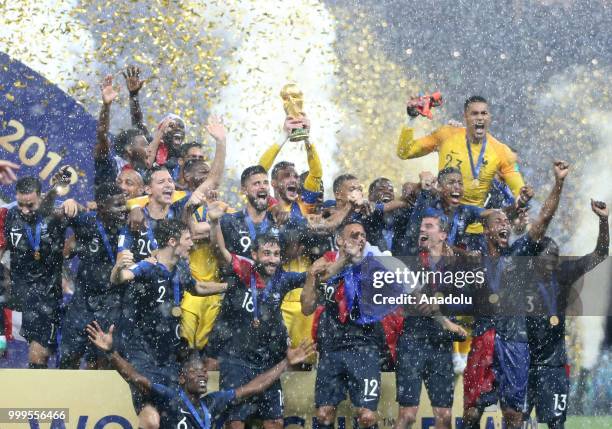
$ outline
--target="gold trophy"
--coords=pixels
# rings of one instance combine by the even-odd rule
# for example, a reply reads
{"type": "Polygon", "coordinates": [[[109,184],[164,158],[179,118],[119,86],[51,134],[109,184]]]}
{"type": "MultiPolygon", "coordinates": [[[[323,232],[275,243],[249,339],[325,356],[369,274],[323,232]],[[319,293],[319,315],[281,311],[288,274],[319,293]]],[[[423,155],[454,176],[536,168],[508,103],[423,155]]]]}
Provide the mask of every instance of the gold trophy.
{"type": "MultiPolygon", "coordinates": [[[[298,118],[304,115],[303,108],[303,94],[296,84],[285,84],[281,90],[280,95],[283,101],[283,106],[287,116],[298,118]]],[[[308,130],[304,128],[299,128],[292,131],[288,139],[293,142],[307,140],[309,136],[308,130]]]]}

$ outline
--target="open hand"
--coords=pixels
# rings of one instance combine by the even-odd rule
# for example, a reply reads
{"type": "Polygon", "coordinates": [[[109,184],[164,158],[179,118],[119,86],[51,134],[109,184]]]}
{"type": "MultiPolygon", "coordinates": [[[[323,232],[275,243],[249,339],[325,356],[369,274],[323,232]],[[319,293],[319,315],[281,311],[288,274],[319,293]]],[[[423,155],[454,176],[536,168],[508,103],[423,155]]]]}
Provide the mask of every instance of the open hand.
{"type": "Polygon", "coordinates": [[[93,322],[87,325],[86,330],[89,340],[99,349],[105,352],[112,350],[113,340],[114,325],[111,325],[108,333],[104,332],[101,328],[97,321],[93,321],[93,322]]]}

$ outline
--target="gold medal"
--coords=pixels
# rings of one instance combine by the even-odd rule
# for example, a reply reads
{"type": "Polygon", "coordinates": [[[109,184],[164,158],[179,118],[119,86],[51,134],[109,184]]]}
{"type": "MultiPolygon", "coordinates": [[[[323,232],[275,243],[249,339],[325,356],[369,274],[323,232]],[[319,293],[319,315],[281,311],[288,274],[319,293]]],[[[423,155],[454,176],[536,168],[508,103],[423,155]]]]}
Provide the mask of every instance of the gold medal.
{"type": "Polygon", "coordinates": [[[38,261],[41,259],[41,255],[39,251],[38,250],[34,252],[34,258],[37,262],[38,261]]]}
{"type": "Polygon", "coordinates": [[[173,306],[171,312],[172,316],[177,317],[181,317],[182,313],[182,311],[180,307],[178,306],[173,306]]]}
{"type": "Polygon", "coordinates": [[[559,320],[558,316],[554,315],[550,317],[549,321],[551,326],[555,326],[559,324],[559,320]]]}
{"type": "Polygon", "coordinates": [[[478,178],[476,178],[472,180],[472,187],[478,187],[480,183],[478,178]]]}
{"type": "Polygon", "coordinates": [[[259,319],[254,319],[252,322],[252,326],[255,328],[259,328],[261,324],[259,319]]]}
{"type": "Polygon", "coordinates": [[[489,297],[489,302],[492,304],[496,304],[499,300],[499,296],[496,294],[491,294],[489,297]]]}

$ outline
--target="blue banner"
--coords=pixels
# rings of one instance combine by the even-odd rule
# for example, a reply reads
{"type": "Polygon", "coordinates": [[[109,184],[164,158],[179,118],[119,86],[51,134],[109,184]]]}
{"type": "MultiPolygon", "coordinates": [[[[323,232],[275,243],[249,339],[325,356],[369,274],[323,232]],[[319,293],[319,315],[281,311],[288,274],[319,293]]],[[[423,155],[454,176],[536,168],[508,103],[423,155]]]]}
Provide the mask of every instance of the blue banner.
{"type": "MultiPolygon", "coordinates": [[[[71,190],[67,197],[74,198],[81,202],[92,200],[94,171],[93,148],[96,142],[96,128],[97,120],[73,99],[56,86],[20,62],[0,52],[0,158],[12,161],[20,165],[17,176],[22,177],[29,175],[39,177],[43,183],[43,191],[49,188],[49,180],[60,167],[67,165],[73,169],[71,190]]],[[[0,197],[6,201],[14,200],[14,185],[0,187],[0,197]]]]}

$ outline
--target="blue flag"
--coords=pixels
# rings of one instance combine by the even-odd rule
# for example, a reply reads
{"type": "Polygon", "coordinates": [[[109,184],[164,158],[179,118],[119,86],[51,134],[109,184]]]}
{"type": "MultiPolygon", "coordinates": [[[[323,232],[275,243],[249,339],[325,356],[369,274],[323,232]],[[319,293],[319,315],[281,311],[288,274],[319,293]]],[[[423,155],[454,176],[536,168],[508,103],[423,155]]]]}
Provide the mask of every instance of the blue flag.
{"type": "MultiPolygon", "coordinates": [[[[32,176],[40,178],[43,183],[43,191],[49,188],[49,181],[61,166],[68,165],[73,169],[73,182],[68,197],[74,198],[82,202],[91,200],[93,193],[94,164],[92,153],[96,140],[96,130],[97,120],[73,99],[56,86],[20,62],[0,52],[0,159],[8,160],[20,165],[17,177],[32,176]]],[[[6,201],[14,200],[14,185],[0,187],[0,197],[6,201]]]]}
{"type": "Polygon", "coordinates": [[[408,270],[404,263],[398,259],[390,256],[374,256],[369,254],[358,264],[351,264],[338,274],[329,279],[327,283],[335,283],[342,278],[344,285],[343,304],[341,308],[352,316],[355,323],[363,325],[380,321],[393,312],[401,305],[396,303],[388,303],[388,297],[397,300],[412,293],[419,286],[415,281],[400,282],[393,276],[393,280],[381,281],[386,273],[393,273],[397,270],[408,270]],[[359,311],[355,317],[352,310],[357,307],[359,311]]]}

